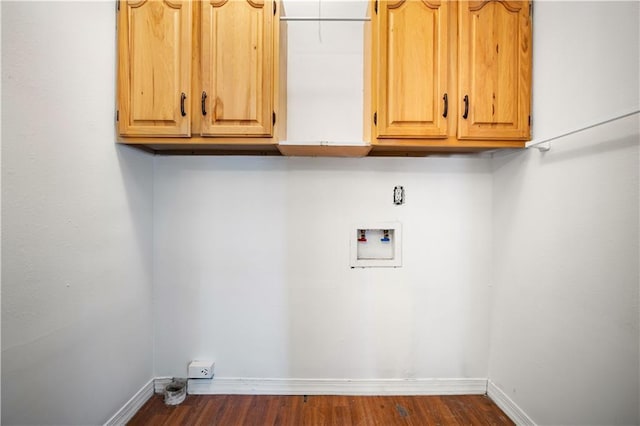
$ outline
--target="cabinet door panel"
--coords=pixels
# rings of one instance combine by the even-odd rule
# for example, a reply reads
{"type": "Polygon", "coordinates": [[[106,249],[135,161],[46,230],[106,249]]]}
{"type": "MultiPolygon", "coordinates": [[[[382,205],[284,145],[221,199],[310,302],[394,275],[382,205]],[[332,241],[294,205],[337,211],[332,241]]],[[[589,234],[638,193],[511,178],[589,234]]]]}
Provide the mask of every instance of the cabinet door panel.
{"type": "Polygon", "coordinates": [[[484,2],[461,2],[459,12],[460,39],[459,79],[461,100],[460,107],[461,117],[467,108],[467,118],[458,118],[458,138],[463,139],[529,139],[531,40],[531,31],[529,15],[529,1],[486,1],[484,2]],[[466,106],[463,97],[467,95],[468,103],[466,106]]]}
{"type": "MultiPolygon", "coordinates": [[[[190,92],[191,70],[191,48],[192,14],[191,3],[187,1],[122,1],[119,19],[119,131],[122,136],[190,136],[190,121],[188,115],[182,115],[182,92],[186,97],[190,92]]],[[[184,100],[185,114],[189,106],[184,100]]]]}
{"type": "Polygon", "coordinates": [[[379,137],[445,137],[447,132],[443,98],[447,90],[447,21],[448,3],[444,1],[403,0],[401,1],[381,1],[379,14],[379,99],[377,132],[379,137]]]}
{"type": "Polygon", "coordinates": [[[202,18],[202,77],[203,89],[207,92],[206,105],[207,115],[203,116],[202,134],[211,136],[226,135],[267,136],[272,135],[274,49],[273,42],[273,0],[215,0],[203,3],[202,18]]]}

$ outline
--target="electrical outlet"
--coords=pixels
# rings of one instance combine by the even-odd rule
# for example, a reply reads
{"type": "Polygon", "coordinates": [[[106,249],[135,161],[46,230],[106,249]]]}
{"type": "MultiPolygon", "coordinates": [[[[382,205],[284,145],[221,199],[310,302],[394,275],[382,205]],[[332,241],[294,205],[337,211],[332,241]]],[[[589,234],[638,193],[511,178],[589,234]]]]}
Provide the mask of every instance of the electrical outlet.
{"type": "Polygon", "coordinates": [[[188,370],[188,378],[193,379],[211,379],[213,376],[214,367],[215,363],[212,361],[207,361],[195,360],[189,363],[188,370]]]}

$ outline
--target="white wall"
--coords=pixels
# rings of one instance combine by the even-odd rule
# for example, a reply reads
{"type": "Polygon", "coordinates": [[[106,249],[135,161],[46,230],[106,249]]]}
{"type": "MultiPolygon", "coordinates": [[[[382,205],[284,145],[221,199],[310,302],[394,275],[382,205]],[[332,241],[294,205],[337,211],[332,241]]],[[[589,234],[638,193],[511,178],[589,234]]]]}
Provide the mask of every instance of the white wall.
{"type": "Polygon", "coordinates": [[[152,261],[152,157],[128,148],[114,146],[115,16],[113,2],[2,2],[2,409],[2,424],[102,424],[152,377],[152,261]]]}
{"type": "Polygon", "coordinates": [[[640,420],[638,414],[639,386],[638,265],[638,195],[638,119],[628,119],[592,132],[557,142],[549,153],[541,154],[535,151],[498,158],[495,162],[494,183],[494,288],[491,329],[490,379],[527,413],[537,424],[637,424],[640,420]]]}
{"type": "Polygon", "coordinates": [[[487,376],[488,356],[489,285],[491,276],[491,177],[488,159],[471,158],[383,159],[341,159],[156,157],[154,203],[155,339],[156,375],[184,375],[188,361],[198,357],[214,357],[217,377],[370,379],[375,378],[474,378],[487,376]],[[349,269],[349,237],[352,223],[400,220],[403,227],[403,267],[398,269],[349,269]],[[408,202],[401,207],[392,204],[393,186],[404,185],[408,202]]]}
{"type": "MultiPolygon", "coordinates": [[[[535,150],[499,155],[494,159],[493,185],[494,275],[489,378],[538,424],[639,424],[639,285],[639,124],[638,115],[552,142],[552,151],[542,154],[535,150]]],[[[534,134],[540,139],[613,117],[617,114],[638,109],[639,3],[577,3],[537,2],[534,17],[534,134]]]]}
{"type": "MultiPolygon", "coordinates": [[[[204,357],[216,359],[216,377],[371,379],[376,378],[486,378],[488,361],[488,286],[490,279],[491,180],[488,159],[295,159],[271,158],[155,158],[154,237],[156,374],[184,376],[188,360],[204,357]],[[352,223],[399,220],[404,228],[404,266],[400,269],[356,270],[349,269],[349,239],[352,223]],[[400,208],[391,204],[394,185],[405,185],[409,202],[400,208]]],[[[362,79],[363,23],[291,22],[288,27],[288,139],[295,141],[362,141],[362,79]]],[[[363,1],[323,2],[319,11],[317,2],[285,1],[287,16],[364,17],[366,5],[363,1]]]]}
{"type": "Polygon", "coordinates": [[[536,1],[534,6],[533,39],[533,140],[542,140],[639,109],[640,78],[639,57],[640,46],[638,2],[634,1],[536,1]]]}

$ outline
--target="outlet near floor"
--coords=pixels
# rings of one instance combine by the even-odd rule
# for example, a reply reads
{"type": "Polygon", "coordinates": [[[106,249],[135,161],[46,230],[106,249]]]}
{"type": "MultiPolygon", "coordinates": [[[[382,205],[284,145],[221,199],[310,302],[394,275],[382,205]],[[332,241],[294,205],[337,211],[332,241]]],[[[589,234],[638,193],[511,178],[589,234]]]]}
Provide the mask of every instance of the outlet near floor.
{"type": "Polygon", "coordinates": [[[193,379],[209,379],[213,377],[215,362],[211,361],[194,360],[189,363],[188,370],[188,378],[193,379]]]}

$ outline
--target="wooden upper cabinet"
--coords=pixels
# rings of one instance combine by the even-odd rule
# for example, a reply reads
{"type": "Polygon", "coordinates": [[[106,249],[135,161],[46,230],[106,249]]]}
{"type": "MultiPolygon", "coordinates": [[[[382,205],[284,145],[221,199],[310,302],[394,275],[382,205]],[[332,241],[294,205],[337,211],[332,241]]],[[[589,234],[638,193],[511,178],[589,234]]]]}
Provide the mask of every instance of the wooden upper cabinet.
{"type": "Polygon", "coordinates": [[[271,136],[273,132],[274,64],[274,0],[208,0],[202,3],[201,27],[202,31],[201,61],[203,109],[201,133],[205,136],[271,136]]]}
{"type": "Polygon", "coordinates": [[[447,91],[448,54],[448,1],[426,0],[408,0],[392,1],[380,0],[378,7],[378,83],[377,136],[395,138],[430,138],[447,137],[448,96],[447,91]]]}
{"type": "Polygon", "coordinates": [[[472,1],[459,3],[459,60],[458,139],[528,140],[530,136],[529,116],[530,112],[531,70],[531,44],[530,1],[472,1]]]}
{"type": "Polygon", "coordinates": [[[192,10],[191,2],[178,0],[154,0],[126,1],[122,0],[120,4],[118,28],[119,59],[118,86],[119,112],[118,124],[119,134],[126,136],[190,136],[189,104],[186,98],[191,92],[191,62],[192,10]]]}

